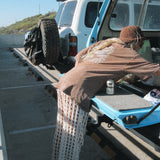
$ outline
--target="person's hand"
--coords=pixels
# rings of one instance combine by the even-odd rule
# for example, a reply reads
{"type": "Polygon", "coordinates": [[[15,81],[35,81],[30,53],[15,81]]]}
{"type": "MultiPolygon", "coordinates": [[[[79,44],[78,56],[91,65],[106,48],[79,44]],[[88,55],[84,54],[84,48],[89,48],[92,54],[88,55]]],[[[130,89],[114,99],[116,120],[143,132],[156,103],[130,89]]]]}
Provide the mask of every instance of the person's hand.
{"type": "Polygon", "coordinates": [[[160,68],[159,70],[153,73],[154,76],[160,76],[160,68]]]}
{"type": "Polygon", "coordinates": [[[128,84],[133,83],[139,80],[140,79],[136,76],[132,74],[128,74],[124,76],[124,77],[117,81],[118,82],[123,82],[121,81],[125,82],[130,83],[128,84]]]}
{"type": "Polygon", "coordinates": [[[153,85],[156,86],[160,87],[160,75],[158,76],[154,76],[154,78],[153,85]]]}

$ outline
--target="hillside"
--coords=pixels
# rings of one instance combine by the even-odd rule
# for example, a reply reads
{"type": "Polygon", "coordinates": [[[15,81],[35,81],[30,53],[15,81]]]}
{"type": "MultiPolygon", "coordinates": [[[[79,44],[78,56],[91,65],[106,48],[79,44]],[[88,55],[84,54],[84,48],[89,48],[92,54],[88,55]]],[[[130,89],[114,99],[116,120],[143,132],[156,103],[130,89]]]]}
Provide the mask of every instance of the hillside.
{"type": "Polygon", "coordinates": [[[19,21],[6,27],[4,27],[0,28],[0,33],[1,35],[12,34],[23,34],[27,32],[29,30],[30,30],[36,26],[37,26],[37,23],[39,19],[44,18],[55,18],[56,14],[56,12],[50,12],[44,15],[40,15],[42,14],[37,15],[24,19],[21,21],[19,21]]]}

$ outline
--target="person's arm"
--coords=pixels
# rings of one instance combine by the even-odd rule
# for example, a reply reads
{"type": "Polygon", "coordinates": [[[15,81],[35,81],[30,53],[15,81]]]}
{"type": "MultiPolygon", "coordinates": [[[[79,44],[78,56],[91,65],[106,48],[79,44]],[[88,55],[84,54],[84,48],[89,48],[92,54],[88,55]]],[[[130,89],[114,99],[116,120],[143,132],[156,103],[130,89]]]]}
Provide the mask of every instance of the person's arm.
{"type": "Polygon", "coordinates": [[[148,85],[155,86],[160,86],[160,69],[158,70],[157,71],[153,73],[151,77],[145,81],[142,81],[143,83],[148,85]]]}
{"type": "Polygon", "coordinates": [[[154,86],[160,86],[160,68],[159,70],[153,73],[154,78],[153,83],[154,86]]]}
{"type": "Polygon", "coordinates": [[[160,76],[160,69],[158,70],[152,74],[155,76],[160,76]]]}
{"type": "Polygon", "coordinates": [[[155,79],[157,78],[153,78],[159,75],[160,77],[160,68],[159,64],[151,63],[150,62],[146,60],[137,53],[134,53],[135,57],[134,55],[133,57],[125,67],[125,72],[133,74],[140,78],[144,82],[149,84],[154,83],[154,79],[155,79]]]}

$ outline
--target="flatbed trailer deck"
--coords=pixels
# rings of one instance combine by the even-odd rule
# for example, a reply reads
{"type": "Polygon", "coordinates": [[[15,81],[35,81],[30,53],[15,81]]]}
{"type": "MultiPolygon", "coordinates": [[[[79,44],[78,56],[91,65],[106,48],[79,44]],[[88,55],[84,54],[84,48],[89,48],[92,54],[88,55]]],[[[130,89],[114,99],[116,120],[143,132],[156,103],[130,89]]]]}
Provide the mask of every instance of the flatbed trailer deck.
{"type": "Polygon", "coordinates": [[[107,116],[111,118],[111,119],[115,121],[122,126],[128,129],[142,127],[158,123],[160,122],[159,111],[160,113],[160,107],[159,107],[152,113],[142,121],[139,124],[139,120],[145,115],[150,112],[153,107],[155,107],[155,105],[136,94],[120,86],[116,86],[115,89],[115,94],[113,95],[108,95],[104,93],[97,95],[92,99],[96,107],[100,110],[107,116]],[[126,118],[130,118],[130,122],[126,120],[128,119],[126,118]],[[131,118],[132,115],[132,120],[131,118]]]}

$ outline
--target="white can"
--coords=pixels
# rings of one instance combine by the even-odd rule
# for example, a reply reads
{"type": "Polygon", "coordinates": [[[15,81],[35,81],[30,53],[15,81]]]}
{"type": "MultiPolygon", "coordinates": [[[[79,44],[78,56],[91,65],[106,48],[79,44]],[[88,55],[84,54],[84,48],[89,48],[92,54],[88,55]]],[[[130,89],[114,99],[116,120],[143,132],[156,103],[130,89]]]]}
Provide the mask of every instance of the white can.
{"type": "Polygon", "coordinates": [[[107,80],[106,83],[106,94],[111,95],[115,94],[114,93],[114,81],[110,79],[111,80],[107,80]]]}

